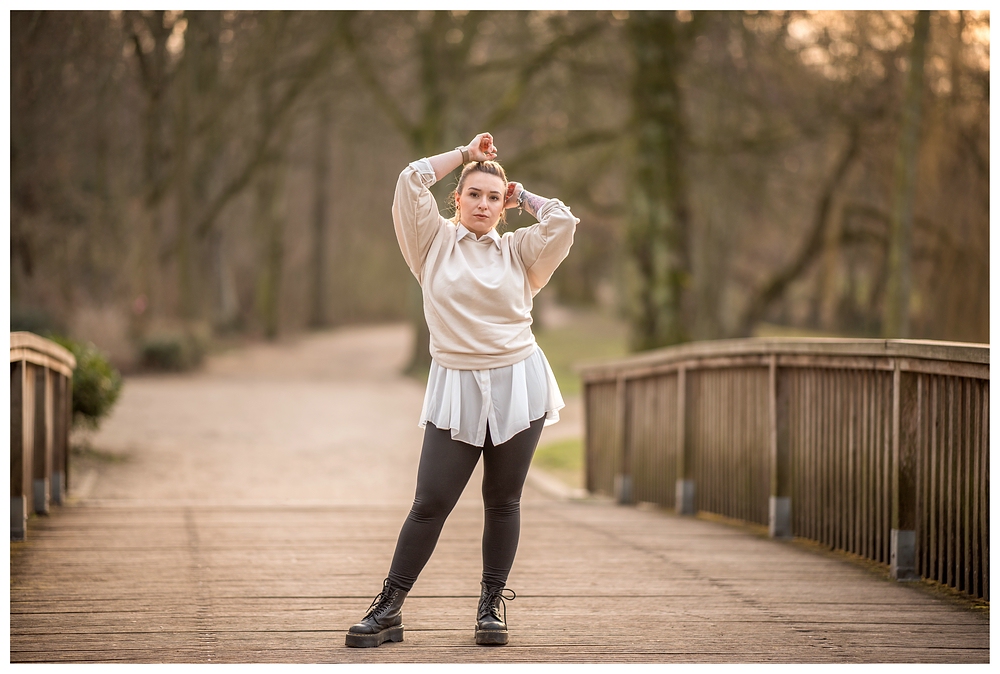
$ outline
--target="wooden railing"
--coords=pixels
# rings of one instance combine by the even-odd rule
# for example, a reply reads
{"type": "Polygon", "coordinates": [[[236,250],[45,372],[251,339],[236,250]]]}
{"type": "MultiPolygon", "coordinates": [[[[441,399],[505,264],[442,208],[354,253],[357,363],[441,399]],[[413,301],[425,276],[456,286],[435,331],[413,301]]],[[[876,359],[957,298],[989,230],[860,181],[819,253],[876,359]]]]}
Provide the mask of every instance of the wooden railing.
{"type": "Polygon", "coordinates": [[[772,537],[803,537],[889,565],[895,579],[930,578],[976,597],[989,599],[989,346],[910,340],[748,339],[693,343],[580,367],[585,393],[586,486],[592,492],[613,495],[621,503],[650,502],[688,514],[705,511],[768,526],[772,537]]]}
{"type": "Polygon", "coordinates": [[[50,504],[63,504],[68,483],[68,438],[72,415],[72,376],[76,363],[74,356],[66,349],[51,341],[28,332],[12,332],[10,337],[11,391],[11,441],[10,448],[11,470],[11,540],[25,540],[29,508],[38,514],[48,514],[50,504]]]}

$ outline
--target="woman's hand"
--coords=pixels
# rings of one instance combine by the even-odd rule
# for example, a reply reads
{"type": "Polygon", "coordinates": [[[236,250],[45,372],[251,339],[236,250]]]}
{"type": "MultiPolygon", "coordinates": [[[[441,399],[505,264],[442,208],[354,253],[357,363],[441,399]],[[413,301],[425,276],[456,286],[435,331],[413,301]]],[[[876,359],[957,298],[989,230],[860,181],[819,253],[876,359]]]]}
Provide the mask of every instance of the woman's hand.
{"type": "Polygon", "coordinates": [[[496,159],[498,153],[497,149],[493,143],[493,138],[490,133],[486,132],[477,135],[467,147],[471,161],[484,161],[496,159]]]}
{"type": "Polygon", "coordinates": [[[517,182],[509,182],[507,188],[506,199],[504,205],[504,209],[508,209],[518,207],[518,197],[523,189],[522,183],[517,182]]]}
{"type": "Polygon", "coordinates": [[[493,143],[492,134],[484,132],[477,135],[469,145],[464,148],[459,147],[427,158],[434,171],[436,180],[440,181],[457,168],[462,166],[464,159],[464,153],[468,153],[470,161],[480,162],[495,159],[497,155],[497,149],[493,143]],[[455,151],[465,149],[462,155],[455,151]]]}
{"type": "Polygon", "coordinates": [[[524,189],[522,184],[518,182],[509,182],[507,189],[507,197],[504,204],[504,209],[518,208],[528,212],[532,216],[537,218],[539,212],[548,200],[532,193],[524,189]]]}

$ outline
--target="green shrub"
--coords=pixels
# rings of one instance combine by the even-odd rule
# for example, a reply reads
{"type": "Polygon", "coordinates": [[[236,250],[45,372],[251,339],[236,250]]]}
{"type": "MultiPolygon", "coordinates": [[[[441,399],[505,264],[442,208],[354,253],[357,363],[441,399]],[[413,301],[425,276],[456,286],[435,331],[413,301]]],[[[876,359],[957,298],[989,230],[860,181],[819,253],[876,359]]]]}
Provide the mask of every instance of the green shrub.
{"type": "Polygon", "coordinates": [[[158,333],[145,338],[140,345],[140,354],[142,366],[146,369],[172,371],[182,371],[192,369],[201,364],[205,354],[205,345],[202,340],[192,334],[172,333],[158,333]]]}
{"type": "Polygon", "coordinates": [[[121,374],[111,364],[106,355],[91,343],[80,342],[58,335],[47,336],[71,352],[76,359],[76,368],[73,373],[72,390],[73,425],[96,429],[118,399],[123,385],[121,374]]]}

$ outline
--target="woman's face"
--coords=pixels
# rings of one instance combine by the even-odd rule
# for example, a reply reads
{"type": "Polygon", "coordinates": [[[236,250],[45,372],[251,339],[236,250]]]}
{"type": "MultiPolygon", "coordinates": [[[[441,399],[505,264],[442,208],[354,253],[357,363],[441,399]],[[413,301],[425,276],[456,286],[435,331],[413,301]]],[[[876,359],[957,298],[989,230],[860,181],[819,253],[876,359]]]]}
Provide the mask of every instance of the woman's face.
{"type": "Polygon", "coordinates": [[[457,195],[456,201],[460,222],[478,238],[495,227],[503,211],[506,198],[506,184],[497,176],[479,171],[474,171],[467,176],[461,193],[457,195]]]}

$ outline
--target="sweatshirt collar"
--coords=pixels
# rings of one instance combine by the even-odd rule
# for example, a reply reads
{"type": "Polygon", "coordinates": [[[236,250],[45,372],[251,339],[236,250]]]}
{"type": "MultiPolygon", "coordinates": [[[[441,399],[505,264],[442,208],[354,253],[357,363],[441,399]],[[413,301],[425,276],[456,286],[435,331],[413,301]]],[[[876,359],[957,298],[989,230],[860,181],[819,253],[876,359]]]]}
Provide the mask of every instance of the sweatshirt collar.
{"type": "MultiPolygon", "coordinates": [[[[458,224],[457,231],[457,240],[460,240],[467,235],[471,236],[472,240],[476,241],[475,235],[462,224],[458,224]]],[[[485,234],[485,236],[491,239],[499,249],[501,245],[501,239],[495,228],[494,228],[485,234]]]]}

